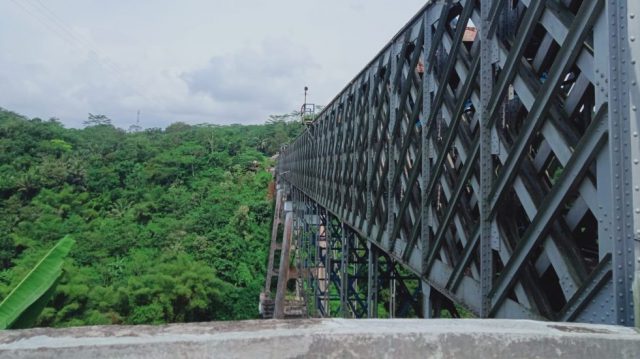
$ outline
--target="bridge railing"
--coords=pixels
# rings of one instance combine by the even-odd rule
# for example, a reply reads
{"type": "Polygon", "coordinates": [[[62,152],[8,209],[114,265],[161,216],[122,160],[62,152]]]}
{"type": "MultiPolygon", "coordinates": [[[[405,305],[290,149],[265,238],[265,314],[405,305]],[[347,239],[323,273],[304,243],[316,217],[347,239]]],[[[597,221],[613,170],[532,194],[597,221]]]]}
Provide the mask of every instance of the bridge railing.
{"type": "Polygon", "coordinates": [[[424,7],[324,110],[305,132],[282,152],[277,166],[281,179],[341,219],[343,223],[424,279],[428,286],[483,317],[532,318],[634,325],[632,286],[640,235],[640,185],[638,163],[640,148],[637,133],[638,66],[634,56],[640,52],[635,37],[640,36],[636,1],[607,0],[499,0],[489,1],[438,1],[424,7]]]}

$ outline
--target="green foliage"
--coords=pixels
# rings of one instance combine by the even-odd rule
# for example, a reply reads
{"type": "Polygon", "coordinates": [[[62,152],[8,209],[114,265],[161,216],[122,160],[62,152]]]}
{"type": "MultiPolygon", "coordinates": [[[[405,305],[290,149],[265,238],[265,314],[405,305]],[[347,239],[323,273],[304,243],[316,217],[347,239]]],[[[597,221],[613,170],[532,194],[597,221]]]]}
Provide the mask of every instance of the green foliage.
{"type": "Polygon", "coordinates": [[[66,236],[57,243],[4,299],[0,305],[0,329],[15,328],[24,328],[29,326],[34,323],[47,302],[53,294],[53,287],[61,275],[63,262],[74,244],[74,240],[70,237],[66,236]]]}
{"type": "Polygon", "coordinates": [[[83,122],[86,126],[102,126],[100,125],[110,126],[111,124],[111,119],[104,115],[96,115],[89,113],[88,116],[88,120],[83,122]]]}
{"type": "Polygon", "coordinates": [[[275,117],[267,125],[229,126],[173,124],[165,130],[153,129],[128,133],[112,126],[107,117],[92,115],[85,129],[66,129],[56,120],[31,119],[0,109],[0,298],[5,298],[59,237],[69,234],[78,239],[56,288],[36,324],[55,327],[115,323],[132,324],[214,320],[248,319],[257,317],[256,301],[264,279],[273,206],[266,197],[271,176],[268,169],[281,144],[291,141],[302,129],[302,124],[275,117]]]}

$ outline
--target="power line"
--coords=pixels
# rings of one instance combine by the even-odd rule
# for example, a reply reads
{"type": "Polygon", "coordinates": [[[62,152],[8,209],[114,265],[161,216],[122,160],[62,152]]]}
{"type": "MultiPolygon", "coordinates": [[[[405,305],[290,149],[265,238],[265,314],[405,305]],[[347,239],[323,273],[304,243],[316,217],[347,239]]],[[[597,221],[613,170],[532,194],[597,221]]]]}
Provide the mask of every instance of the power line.
{"type": "MultiPolygon", "coordinates": [[[[96,61],[100,61],[102,66],[106,67],[111,71],[122,75],[117,67],[113,66],[112,62],[108,60],[106,56],[102,55],[99,50],[95,49],[87,40],[77,35],[74,30],[65,25],[63,21],[52,11],[41,2],[34,2],[27,0],[25,0],[31,7],[37,11],[40,17],[32,12],[27,12],[31,15],[39,19],[43,17],[46,23],[49,28],[55,28],[57,33],[60,35],[62,33],[66,40],[70,40],[69,42],[83,50],[88,50],[93,55],[97,57],[96,61]]],[[[16,0],[11,0],[15,2],[16,4],[16,0]]]]}
{"type": "Polygon", "coordinates": [[[121,82],[135,93],[150,102],[155,102],[130,84],[127,80],[127,76],[109,58],[96,48],[86,39],[67,26],[57,15],[39,0],[33,2],[25,1],[31,6],[29,7],[17,0],[10,0],[29,15],[69,44],[82,50],[87,51],[93,55],[92,60],[118,77],[121,82]]]}
{"type": "Polygon", "coordinates": [[[98,57],[114,71],[120,72],[119,67],[105,55],[91,44],[91,42],[68,26],[52,10],[39,0],[27,0],[33,7],[39,6],[41,14],[43,14],[53,21],[51,22],[62,30],[81,46],[86,48],[94,55],[98,57]]]}
{"type": "Polygon", "coordinates": [[[49,24],[44,21],[31,10],[27,7],[21,3],[16,0],[11,0],[14,4],[20,8],[25,12],[36,20],[42,25],[46,27],[51,31],[55,33],[61,38],[65,41],[72,45],[74,45],[72,39],[68,38],[64,33],[61,33],[59,29],[53,27],[49,24]]]}

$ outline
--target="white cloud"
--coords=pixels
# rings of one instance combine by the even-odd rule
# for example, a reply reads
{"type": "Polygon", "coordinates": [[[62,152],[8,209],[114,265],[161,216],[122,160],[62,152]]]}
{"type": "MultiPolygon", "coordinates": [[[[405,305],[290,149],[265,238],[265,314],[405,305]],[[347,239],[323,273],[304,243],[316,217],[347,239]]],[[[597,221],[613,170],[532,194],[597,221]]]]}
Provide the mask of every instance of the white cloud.
{"type": "Polygon", "coordinates": [[[228,104],[233,107],[233,111],[242,112],[236,115],[234,112],[223,114],[227,116],[233,116],[232,120],[243,122],[255,120],[260,114],[269,113],[276,113],[295,105],[295,100],[286,95],[291,89],[304,88],[305,78],[312,69],[316,69],[320,66],[315,64],[307,49],[300,45],[294,44],[286,40],[266,40],[257,48],[243,48],[233,53],[213,57],[204,67],[182,74],[181,78],[186,82],[191,92],[197,94],[204,94],[213,100],[218,105],[228,104]],[[249,115],[249,118],[237,117],[249,115]]]}
{"type": "Polygon", "coordinates": [[[302,101],[303,87],[309,85],[311,101],[325,105],[378,51],[387,41],[423,4],[424,0],[405,0],[402,5],[390,0],[282,0],[266,2],[261,0],[217,1],[192,0],[179,2],[168,0],[111,1],[91,0],[69,0],[62,2],[40,2],[55,14],[61,29],[35,0],[24,0],[21,7],[10,1],[0,2],[3,20],[0,24],[0,106],[33,117],[58,117],[68,126],[80,127],[88,112],[109,115],[116,125],[125,128],[134,123],[138,109],[142,114],[142,125],[146,127],[163,127],[175,121],[194,123],[259,123],[267,119],[270,114],[287,113],[298,108],[302,101]]]}

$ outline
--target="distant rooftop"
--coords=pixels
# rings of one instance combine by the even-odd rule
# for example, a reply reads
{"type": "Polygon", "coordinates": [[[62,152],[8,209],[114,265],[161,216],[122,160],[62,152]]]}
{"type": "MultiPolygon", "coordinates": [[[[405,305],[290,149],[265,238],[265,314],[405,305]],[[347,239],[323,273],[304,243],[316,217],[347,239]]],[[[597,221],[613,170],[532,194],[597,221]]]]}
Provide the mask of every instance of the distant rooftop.
{"type": "Polygon", "coordinates": [[[463,36],[463,42],[472,42],[475,40],[477,33],[477,28],[473,27],[467,27],[463,36]]]}

